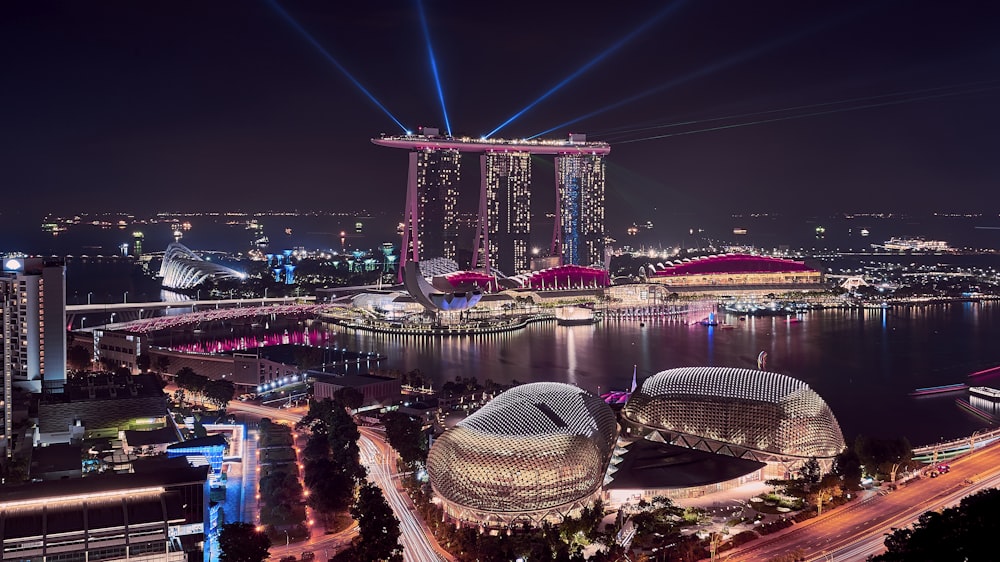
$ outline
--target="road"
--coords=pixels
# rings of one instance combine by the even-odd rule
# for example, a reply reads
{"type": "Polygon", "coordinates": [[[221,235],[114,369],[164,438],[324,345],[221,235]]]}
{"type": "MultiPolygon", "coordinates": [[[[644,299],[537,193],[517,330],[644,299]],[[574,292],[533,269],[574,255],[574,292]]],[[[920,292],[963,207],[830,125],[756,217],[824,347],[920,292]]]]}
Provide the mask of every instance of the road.
{"type": "Polygon", "coordinates": [[[757,540],[723,555],[721,559],[729,561],[765,560],[800,549],[805,555],[805,560],[864,560],[867,556],[883,552],[884,535],[893,529],[905,527],[915,522],[922,513],[955,505],[965,496],[1000,484],[1000,445],[992,445],[979,451],[950,462],[951,471],[935,479],[923,478],[884,496],[878,495],[849,504],[775,534],[757,540]]]}
{"type": "MultiPolygon", "coordinates": [[[[395,481],[396,475],[395,453],[378,432],[368,428],[359,428],[362,434],[359,444],[362,463],[368,470],[370,480],[380,487],[387,502],[400,522],[400,543],[404,546],[403,559],[408,562],[448,561],[453,560],[437,543],[433,536],[413,510],[411,499],[398,488],[395,481]]],[[[314,532],[309,541],[287,545],[277,545],[271,548],[271,558],[277,559],[285,555],[296,554],[309,549],[318,554],[326,548],[331,553],[350,542],[357,533],[356,524],[347,530],[333,535],[320,535],[314,532]]],[[[277,409],[244,402],[231,402],[227,408],[233,412],[241,412],[293,424],[301,420],[303,414],[289,409],[277,409]]]]}

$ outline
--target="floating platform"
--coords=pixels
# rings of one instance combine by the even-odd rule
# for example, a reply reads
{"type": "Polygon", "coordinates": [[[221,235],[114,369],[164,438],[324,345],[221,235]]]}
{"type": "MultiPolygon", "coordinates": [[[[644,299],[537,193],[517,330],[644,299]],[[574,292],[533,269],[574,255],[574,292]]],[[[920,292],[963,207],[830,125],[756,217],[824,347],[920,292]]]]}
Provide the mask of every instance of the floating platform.
{"type": "Polygon", "coordinates": [[[969,388],[970,394],[995,402],[1000,401],[1000,390],[994,388],[982,386],[978,386],[969,388]]]}

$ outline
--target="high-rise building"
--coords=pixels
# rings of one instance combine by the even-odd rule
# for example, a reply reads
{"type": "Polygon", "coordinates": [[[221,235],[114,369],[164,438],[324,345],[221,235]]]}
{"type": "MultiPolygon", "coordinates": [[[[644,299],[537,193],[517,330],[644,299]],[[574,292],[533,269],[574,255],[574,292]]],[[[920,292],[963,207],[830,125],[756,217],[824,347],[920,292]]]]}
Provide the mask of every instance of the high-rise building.
{"type": "Polygon", "coordinates": [[[527,152],[487,152],[481,156],[485,186],[486,217],[480,217],[480,221],[487,220],[490,266],[507,275],[515,275],[530,270],[529,257],[531,211],[530,207],[531,189],[531,155],[527,152]]]}
{"type": "Polygon", "coordinates": [[[420,259],[439,257],[455,259],[458,238],[457,205],[460,170],[460,153],[456,150],[425,149],[413,152],[416,160],[417,229],[420,235],[418,239],[420,259]]]}
{"type": "Polygon", "coordinates": [[[142,254],[143,250],[143,246],[144,234],[140,231],[136,231],[132,233],[133,240],[132,253],[133,257],[139,258],[142,254]]]}
{"type": "Polygon", "coordinates": [[[12,399],[14,390],[35,393],[41,392],[44,387],[58,389],[66,382],[66,360],[65,265],[60,262],[51,262],[38,258],[10,258],[3,262],[3,272],[0,276],[0,323],[3,331],[0,340],[0,362],[3,372],[3,388],[0,400],[3,410],[2,426],[0,430],[0,450],[6,451],[12,431],[12,399]]]}
{"type": "Polygon", "coordinates": [[[563,263],[601,267],[603,263],[605,238],[604,219],[605,187],[605,168],[603,155],[595,154],[560,155],[556,157],[558,200],[556,235],[563,263]]]}
{"type": "Polygon", "coordinates": [[[507,275],[516,275],[530,270],[530,241],[531,156],[554,155],[557,162],[556,181],[557,212],[553,231],[551,255],[555,261],[571,264],[604,266],[604,156],[610,152],[610,146],[603,142],[588,142],[584,134],[571,134],[567,140],[534,139],[514,140],[441,136],[436,129],[425,128],[419,134],[396,137],[384,136],[371,140],[376,145],[410,150],[405,219],[400,225],[402,240],[399,280],[407,263],[436,257],[455,258],[459,214],[455,212],[458,190],[460,154],[466,152],[481,153],[481,175],[478,223],[472,249],[471,267],[491,274],[494,268],[507,275]]]}

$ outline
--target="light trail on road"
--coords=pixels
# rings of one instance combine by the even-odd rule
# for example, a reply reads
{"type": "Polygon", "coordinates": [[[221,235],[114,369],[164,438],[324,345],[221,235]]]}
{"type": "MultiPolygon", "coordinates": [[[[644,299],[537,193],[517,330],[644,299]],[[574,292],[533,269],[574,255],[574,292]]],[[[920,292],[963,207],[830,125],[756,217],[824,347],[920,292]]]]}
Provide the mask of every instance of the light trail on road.
{"type": "Polygon", "coordinates": [[[992,445],[979,451],[953,461],[950,472],[935,479],[921,479],[885,496],[877,496],[840,507],[825,514],[731,551],[723,560],[732,561],[766,560],[799,549],[804,552],[804,560],[857,560],[884,550],[884,535],[895,528],[904,528],[914,523],[923,513],[955,505],[963,498],[982,490],[1000,485],[1000,445],[992,445]]]}
{"type": "MultiPolygon", "coordinates": [[[[410,507],[412,505],[397,488],[393,480],[395,471],[393,451],[375,431],[368,428],[358,427],[362,435],[358,442],[362,464],[367,468],[369,479],[381,489],[386,500],[399,522],[401,535],[400,542],[404,548],[403,557],[406,562],[424,562],[450,560],[410,507]]],[[[304,551],[343,546],[357,534],[357,523],[345,531],[288,547],[272,547],[272,557],[304,551]]],[[[292,411],[272,408],[244,402],[231,402],[230,409],[293,424],[301,420],[303,415],[292,411]]]]}

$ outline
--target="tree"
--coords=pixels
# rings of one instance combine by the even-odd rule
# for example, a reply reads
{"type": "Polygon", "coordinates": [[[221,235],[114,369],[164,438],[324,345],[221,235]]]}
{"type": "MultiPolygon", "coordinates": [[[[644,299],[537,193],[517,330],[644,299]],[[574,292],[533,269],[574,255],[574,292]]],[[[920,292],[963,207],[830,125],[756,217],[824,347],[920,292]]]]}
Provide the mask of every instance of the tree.
{"type": "Polygon", "coordinates": [[[156,361],[156,365],[157,371],[161,373],[165,372],[169,368],[170,362],[170,358],[165,355],[158,355],[156,361]]]}
{"type": "Polygon", "coordinates": [[[143,372],[147,372],[151,365],[151,357],[147,354],[142,354],[136,357],[136,365],[138,369],[143,372]]]}
{"type": "Polygon", "coordinates": [[[876,438],[860,436],[856,439],[854,449],[861,462],[870,474],[876,474],[893,477],[897,470],[908,465],[912,457],[912,448],[907,438],[876,438]]]}
{"type": "Polygon", "coordinates": [[[360,488],[357,500],[350,510],[352,516],[358,523],[360,539],[354,548],[356,559],[371,561],[381,560],[402,561],[402,548],[399,542],[399,523],[379,489],[370,482],[365,482],[360,488]]]}
{"type": "Polygon", "coordinates": [[[220,409],[224,410],[230,401],[234,398],[236,390],[234,383],[227,380],[221,379],[219,380],[209,380],[205,387],[204,394],[207,400],[215,405],[220,409]]]}
{"type": "Polygon", "coordinates": [[[417,462],[422,462],[426,460],[426,442],[422,429],[422,422],[404,413],[397,411],[391,411],[382,416],[382,420],[389,444],[397,451],[403,461],[408,465],[412,465],[417,462]]]}
{"type": "Polygon", "coordinates": [[[841,477],[842,481],[842,486],[848,491],[860,488],[860,481],[863,475],[862,466],[857,454],[853,449],[849,448],[835,458],[833,469],[833,473],[841,477]]]}
{"type": "Polygon", "coordinates": [[[821,468],[819,462],[815,457],[810,457],[803,465],[801,472],[802,477],[811,484],[819,483],[821,476],[821,468]]]}
{"type": "Polygon", "coordinates": [[[223,525],[219,536],[220,556],[220,562],[262,562],[269,557],[270,540],[265,533],[259,531],[251,524],[238,522],[223,525]]]}
{"type": "Polygon", "coordinates": [[[959,505],[940,512],[929,511],[921,515],[911,529],[897,529],[885,539],[886,552],[870,559],[876,562],[890,562],[918,560],[951,561],[983,561],[996,559],[995,535],[1000,529],[1000,520],[995,515],[1000,508],[1000,490],[992,488],[964,498],[959,505]]]}
{"type": "Polygon", "coordinates": [[[197,374],[194,370],[189,367],[183,367],[175,373],[175,382],[178,387],[203,396],[209,381],[208,377],[197,374]]]}
{"type": "Polygon", "coordinates": [[[90,351],[85,347],[81,345],[73,345],[67,349],[67,363],[74,368],[81,370],[88,369],[91,365],[93,357],[90,351]]]}

